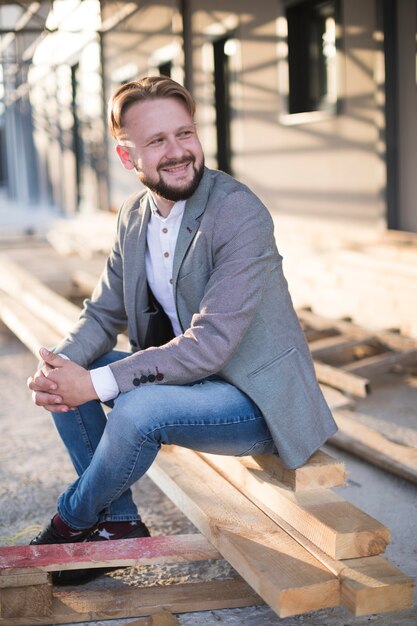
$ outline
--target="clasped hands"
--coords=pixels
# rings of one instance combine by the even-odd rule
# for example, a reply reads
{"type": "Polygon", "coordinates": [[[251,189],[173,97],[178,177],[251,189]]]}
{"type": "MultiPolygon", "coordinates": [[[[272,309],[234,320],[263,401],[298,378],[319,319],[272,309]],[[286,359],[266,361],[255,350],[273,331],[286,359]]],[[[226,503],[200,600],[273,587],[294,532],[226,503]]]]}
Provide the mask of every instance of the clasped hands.
{"type": "Polygon", "coordinates": [[[98,399],[88,370],[73,362],[51,352],[45,348],[41,348],[39,353],[43,361],[41,368],[27,381],[27,386],[32,392],[32,399],[36,405],[41,406],[48,411],[59,412],[65,412],[69,410],[73,410],[78,406],[90,400],[98,399]]]}

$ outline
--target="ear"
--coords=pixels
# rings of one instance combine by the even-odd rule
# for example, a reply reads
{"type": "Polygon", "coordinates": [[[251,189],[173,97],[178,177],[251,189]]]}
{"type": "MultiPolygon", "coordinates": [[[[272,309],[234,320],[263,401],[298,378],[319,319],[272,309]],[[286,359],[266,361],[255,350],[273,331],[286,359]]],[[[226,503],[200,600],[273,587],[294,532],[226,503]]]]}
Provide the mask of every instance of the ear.
{"type": "Polygon", "coordinates": [[[116,145],[116,151],[121,162],[123,166],[126,170],[130,170],[135,169],[135,165],[127,148],[124,147],[120,145],[116,145]]]}

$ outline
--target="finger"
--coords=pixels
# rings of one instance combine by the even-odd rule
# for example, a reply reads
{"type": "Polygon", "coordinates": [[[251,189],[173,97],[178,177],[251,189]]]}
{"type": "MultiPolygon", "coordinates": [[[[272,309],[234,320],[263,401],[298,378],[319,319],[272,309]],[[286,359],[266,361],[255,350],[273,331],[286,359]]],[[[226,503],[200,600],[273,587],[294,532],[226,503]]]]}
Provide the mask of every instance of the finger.
{"type": "Polygon", "coordinates": [[[44,405],[43,408],[49,412],[68,412],[75,409],[72,407],[68,407],[67,405],[61,404],[57,404],[59,405],[44,405]]]}
{"type": "Polygon", "coordinates": [[[38,406],[56,406],[62,404],[62,396],[47,393],[38,391],[32,391],[32,399],[34,403],[38,406]]]}
{"type": "Polygon", "coordinates": [[[49,365],[54,368],[64,365],[68,361],[57,354],[50,351],[47,348],[43,347],[39,351],[40,356],[44,360],[45,364],[49,365]]]}
{"type": "Polygon", "coordinates": [[[28,378],[27,382],[27,386],[30,390],[35,391],[41,391],[48,392],[53,391],[57,389],[57,384],[53,381],[44,376],[37,376],[28,378]]]}

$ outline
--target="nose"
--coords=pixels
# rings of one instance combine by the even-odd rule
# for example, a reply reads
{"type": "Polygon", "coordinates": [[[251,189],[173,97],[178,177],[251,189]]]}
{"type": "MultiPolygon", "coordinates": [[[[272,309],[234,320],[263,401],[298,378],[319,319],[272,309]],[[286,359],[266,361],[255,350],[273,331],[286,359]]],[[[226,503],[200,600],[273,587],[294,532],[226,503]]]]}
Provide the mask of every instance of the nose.
{"type": "Polygon", "coordinates": [[[179,140],[174,136],[168,138],[166,148],[166,152],[165,157],[172,159],[178,159],[184,156],[185,151],[179,140]]]}

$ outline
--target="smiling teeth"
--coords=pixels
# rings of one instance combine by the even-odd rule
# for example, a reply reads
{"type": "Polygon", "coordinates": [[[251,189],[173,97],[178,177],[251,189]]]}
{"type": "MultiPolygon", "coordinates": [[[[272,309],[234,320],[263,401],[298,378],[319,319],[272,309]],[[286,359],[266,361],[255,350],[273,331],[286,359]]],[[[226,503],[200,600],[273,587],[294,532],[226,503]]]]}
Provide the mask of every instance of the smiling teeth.
{"type": "Polygon", "coordinates": [[[186,168],[189,164],[188,161],[187,163],[183,163],[179,165],[172,167],[165,168],[164,167],[165,171],[172,172],[180,171],[186,168]]]}

